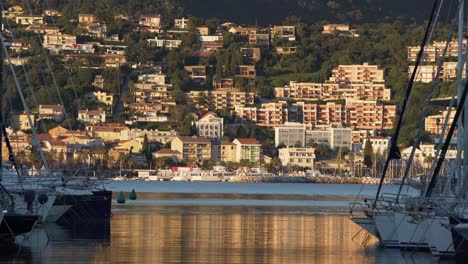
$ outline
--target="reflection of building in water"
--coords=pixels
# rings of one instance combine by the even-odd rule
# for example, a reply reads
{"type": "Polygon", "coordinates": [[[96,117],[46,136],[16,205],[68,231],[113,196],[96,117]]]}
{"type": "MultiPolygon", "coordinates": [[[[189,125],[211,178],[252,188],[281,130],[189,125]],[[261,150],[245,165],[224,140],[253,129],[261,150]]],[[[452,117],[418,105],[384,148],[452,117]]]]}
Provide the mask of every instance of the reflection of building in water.
{"type": "Polygon", "coordinates": [[[364,256],[360,243],[352,242],[351,237],[360,229],[345,217],[339,216],[295,215],[250,213],[262,211],[266,208],[240,208],[236,207],[222,208],[201,207],[179,208],[174,207],[170,210],[187,210],[204,213],[175,214],[169,213],[116,214],[112,219],[112,233],[110,251],[111,262],[164,263],[184,263],[188,262],[195,263],[360,263],[373,261],[373,256],[364,256]],[[220,211],[232,213],[219,214],[220,211]]]}

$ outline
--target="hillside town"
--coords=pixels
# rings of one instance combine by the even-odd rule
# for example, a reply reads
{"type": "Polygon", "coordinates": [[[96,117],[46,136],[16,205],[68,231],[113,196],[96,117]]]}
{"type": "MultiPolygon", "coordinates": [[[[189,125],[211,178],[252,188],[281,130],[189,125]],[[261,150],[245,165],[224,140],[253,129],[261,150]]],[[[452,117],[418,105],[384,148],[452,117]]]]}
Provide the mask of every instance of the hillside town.
{"type": "MultiPolygon", "coordinates": [[[[386,81],[386,69],[381,65],[351,62],[333,65],[320,81],[312,82],[293,75],[286,81],[263,91],[265,79],[271,77],[263,65],[272,60],[284,61],[302,51],[298,46],[298,28],[294,25],[273,25],[269,27],[247,27],[224,21],[201,23],[199,19],[182,17],[169,20],[160,14],[146,14],[133,18],[120,14],[112,18],[142,40],[135,44],[91,13],[77,13],[65,29],[53,23],[62,17],[61,11],[49,9],[32,15],[17,4],[2,12],[3,25],[10,57],[4,60],[19,69],[39,64],[44,73],[61,65],[65,70],[55,76],[50,72],[40,82],[49,88],[36,90],[38,99],[29,101],[29,112],[18,106],[9,107],[8,136],[17,160],[28,166],[41,166],[40,148],[50,168],[82,166],[105,169],[111,177],[124,170],[166,168],[177,166],[211,168],[218,164],[232,169],[242,167],[263,167],[271,173],[307,170],[322,170],[335,173],[373,176],[379,157],[387,153],[390,139],[389,133],[394,127],[399,105],[386,81]],[[74,95],[64,99],[56,94],[55,89],[74,95]],[[35,57],[43,52],[46,59],[40,61],[35,57]],[[366,161],[365,155],[372,156],[371,162],[366,161]]],[[[321,24],[321,37],[360,39],[361,33],[347,24],[321,24]]],[[[440,134],[448,109],[425,118],[425,132],[434,136],[440,134]]],[[[435,153],[435,143],[427,142],[416,154],[417,162],[424,167],[430,166],[435,153]]],[[[425,50],[426,62],[436,62],[446,42],[432,42],[425,50]]],[[[426,84],[434,79],[437,65],[423,65],[415,79],[426,84]]],[[[456,79],[456,61],[443,63],[442,82],[456,79]]],[[[407,73],[411,76],[419,47],[407,46],[407,73]]],[[[457,42],[449,44],[448,56],[457,56],[457,42]]],[[[405,148],[402,153],[408,155],[412,148],[405,148]]],[[[9,153],[3,152],[5,160],[9,153]]]]}

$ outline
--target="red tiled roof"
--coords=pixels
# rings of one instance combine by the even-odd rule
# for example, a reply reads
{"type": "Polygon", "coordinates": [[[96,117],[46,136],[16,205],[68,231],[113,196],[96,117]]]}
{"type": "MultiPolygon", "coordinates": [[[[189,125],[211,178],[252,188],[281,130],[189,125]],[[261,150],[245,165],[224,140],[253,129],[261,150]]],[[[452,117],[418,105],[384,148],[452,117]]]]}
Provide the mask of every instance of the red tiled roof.
{"type": "Polygon", "coordinates": [[[256,139],[252,138],[236,138],[236,140],[240,142],[242,144],[251,145],[260,144],[256,139]]]}
{"type": "Polygon", "coordinates": [[[183,142],[188,143],[210,143],[210,142],[207,138],[203,137],[192,137],[181,136],[177,137],[183,142]]]}

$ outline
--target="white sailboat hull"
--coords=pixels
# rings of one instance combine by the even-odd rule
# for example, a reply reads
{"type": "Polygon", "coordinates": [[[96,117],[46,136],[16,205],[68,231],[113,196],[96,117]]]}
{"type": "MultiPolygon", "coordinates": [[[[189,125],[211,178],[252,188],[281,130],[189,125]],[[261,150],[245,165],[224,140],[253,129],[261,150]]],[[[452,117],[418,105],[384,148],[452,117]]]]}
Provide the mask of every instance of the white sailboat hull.
{"type": "Polygon", "coordinates": [[[352,217],[351,220],[369,233],[375,237],[379,238],[378,232],[374,219],[373,219],[369,217],[352,217]]]}
{"type": "Polygon", "coordinates": [[[48,222],[50,223],[55,222],[67,212],[72,206],[73,205],[53,205],[50,209],[47,216],[44,220],[44,222],[48,222]]]}
{"type": "Polygon", "coordinates": [[[402,248],[429,248],[429,244],[427,236],[428,234],[430,224],[427,220],[427,215],[413,214],[409,212],[394,212],[397,236],[399,243],[402,248]]]}
{"type": "Polygon", "coordinates": [[[396,248],[400,247],[397,230],[396,232],[395,216],[393,212],[387,212],[383,213],[377,213],[374,215],[374,219],[377,230],[380,236],[380,240],[382,244],[386,247],[391,248],[396,248]]]}

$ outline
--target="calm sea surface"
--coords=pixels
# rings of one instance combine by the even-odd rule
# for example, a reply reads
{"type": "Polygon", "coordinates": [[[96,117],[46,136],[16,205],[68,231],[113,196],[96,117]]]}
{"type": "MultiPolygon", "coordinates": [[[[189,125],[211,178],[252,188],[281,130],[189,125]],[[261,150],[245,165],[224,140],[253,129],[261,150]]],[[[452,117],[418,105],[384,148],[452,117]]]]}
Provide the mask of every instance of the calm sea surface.
{"type": "MultiPolygon", "coordinates": [[[[116,192],[134,189],[138,192],[138,200],[121,205],[114,203],[110,225],[77,226],[72,230],[53,225],[47,225],[35,232],[27,241],[28,248],[1,249],[0,262],[4,263],[392,263],[439,263],[428,253],[384,249],[377,245],[377,240],[372,238],[365,243],[367,237],[347,216],[347,202],[354,200],[357,193],[370,196],[374,195],[376,186],[303,184],[240,184],[218,183],[152,182],[112,182],[107,187],[116,192]]],[[[385,186],[384,192],[396,191],[396,186],[385,186]]],[[[409,190],[409,194],[415,194],[415,190],[409,190]]]]}

